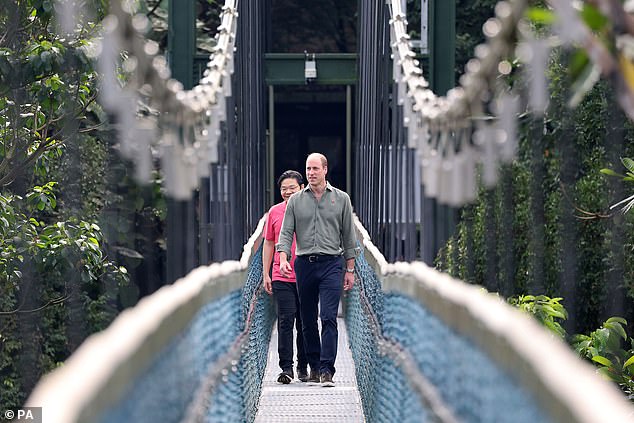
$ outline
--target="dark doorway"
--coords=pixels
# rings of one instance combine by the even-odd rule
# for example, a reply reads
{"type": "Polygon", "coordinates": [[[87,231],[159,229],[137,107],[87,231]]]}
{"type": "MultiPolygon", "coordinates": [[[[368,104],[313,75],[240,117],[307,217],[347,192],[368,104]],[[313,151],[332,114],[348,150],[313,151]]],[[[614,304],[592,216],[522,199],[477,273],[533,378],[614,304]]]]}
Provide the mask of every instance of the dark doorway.
{"type": "MultiPolygon", "coordinates": [[[[333,186],[345,190],[346,184],[346,86],[286,86],[284,87],[275,87],[274,120],[275,135],[274,172],[275,178],[287,169],[297,170],[305,176],[305,160],[308,154],[315,152],[323,153],[328,159],[328,180],[333,186]]],[[[276,189],[275,202],[281,201],[281,196],[276,189]]]]}

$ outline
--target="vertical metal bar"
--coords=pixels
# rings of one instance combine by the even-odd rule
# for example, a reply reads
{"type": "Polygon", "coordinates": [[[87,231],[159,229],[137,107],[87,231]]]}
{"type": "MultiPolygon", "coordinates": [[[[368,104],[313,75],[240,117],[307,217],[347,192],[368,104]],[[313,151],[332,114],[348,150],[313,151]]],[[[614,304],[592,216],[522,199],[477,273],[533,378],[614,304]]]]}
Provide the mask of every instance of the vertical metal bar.
{"type": "Polygon", "coordinates": [[[423,236],[424,243],[421,248],[422,252],[422,260],[429,265],[433,265],[434,260],[437,250],[437,231],[436,227],[437,223],[436,214],[436,200],[425,196],[423,187],[423,210],[422,215],[421,230],[424,231],[423,236]]]}
{"type": "Polygon", "coordinates": [[[167,283],[173,283],[175,280],[184,275],[183,270],[183,263],[181,254],[183,247],[183,240],[181,228],[181,224],[183,220],[181,202],[170,198],[167,198],[167,226],[166,230],[167,244],[166,261],[167,283]]]}
{"type": "Polygon", "coordinates": [[[420,32],[421,40],[420,38],[421,50],[422,55],[428,54],[429,50],[428,32],[429,24],[429,4],[428,0],[421,0],[421,7],[420,5],[421,13],[421,25],[420,32]]]}
{"type": "Polygon", "coordinates": [[[211,249],[210,254],[210,261],[217,261],[217,252],[220,247],[218,244],[219,220],[219,214],[218,210],[221,204],[219,199],[218,186],[218,165],[214,163],[211,167],[210,178],[210,238],[211,249]]]}
{"type": "MultiPolygon", "coordinates": [[[[394,191],[394,202],[392,203],[394,219],[392,227],[392,253],[393,261],[402,260],[401,253],[401,249],[402,201],[402,186],[403,182],[399,178],[402,165],[401,156],[401,144],[403,129],[403,108],[396,105],[393,109],[395,113],[394,120],[395,126],[393,134],[393,168],[392,175],[393,181],[392,188],[394,191]]],[[[392,96],[394,102],[397,96],[392,96]]]]}
{"type": "MultiPolygon", "coordinates": [[[[187,90],[193,87],[193,63],[195,44],[195,26],[194,1],[178,2],[171,0],[169,4],[168,31],[168,59],[172,76],[181,82],[187,90]]],[[[188,266],[187,256],[188,246],[194,241],[187,236],[190,235],[186,220],[189,216],[185,202],[168,199],[167,236],[167,281],[171,283],[185,274],[188,266]]]]}
{"type": "Polygon", "coordinates": [[[418,249],[416,231],[416,215],[417,201],[416,190],[419,183],[417,175],[417,164],[415,154],[417,153],[412,149],[408,149],[407,153],[408,161],[408,175],[406,178],[408,185],[407,199],[408,209],[407,220],[408,224],[407,231],[407,237],[408,241],[407,254],[405,258],[406,261],[414,261],[417,255],[418,249]]]}
{"type": "Polygon", "coordinates": [[[269,144],[268,148],[269,156],[269,161],[268,184],[267,182],[269,195],[267,206],[272,206],[275,201],[275,128],[275,107],[274,86],[272,85],[268,87],[269,99],[269,125],[268,140],[269,144]]]}
{"type": "Polygon", "coordinates": [[[352,151],[352,101],[351,86],[346,84],[346,192],[350,194],[351,193],[352,179],[351,181],[352,151]]]}
{"type": "Polygon", "coordinates": [[[210,221],[210,177],[201,178],[199,194],[199,264],[202,265],[208,264],[210,260],[209,235],[210,221]]]}
{"type": "MultiPolygon", "coordinates": [[[[443,95],[455,85],[455,0],[431,0],[429,5],[430,27],[430,53],[429,57],[430,69],[430,85],[436,94],[443,95]]],[[[434,240],[424,247],[425,255],[424,260],[430,265],[438,251],[445,243],[448,238],[452,225],[449,221],[451,213],[447,206],[441,205],[431,198],[425,206],[426,210],[424,214],[428,218],[432,216],[433,221],[426,221],[428,229],[434,228],[434,240]]]]}
{"type": "Polygon", "coordinates": [[[185,253],[184,260],[184,271],[183,276],[196,267],[198,262],[198,232],[197,227],[198,223],[197,220],[194,196],[193,195],[190,199],[184,202],[185,208],[185,215],[186,217],[183,223],[184,224],[186,236],[185,241],[186,243],[183,249],[185,253]]]}

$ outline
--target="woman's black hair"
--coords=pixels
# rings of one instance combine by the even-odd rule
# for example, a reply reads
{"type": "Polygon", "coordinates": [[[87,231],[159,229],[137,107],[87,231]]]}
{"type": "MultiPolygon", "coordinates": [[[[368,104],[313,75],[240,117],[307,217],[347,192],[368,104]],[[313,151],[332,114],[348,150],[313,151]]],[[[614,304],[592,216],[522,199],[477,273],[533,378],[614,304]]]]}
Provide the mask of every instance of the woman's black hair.
{"type": "Polygon", "coordinates": [[[281,174],[277,181],[278,187],[281,187],[282,182],[286,179],[291,178],[295,179],[300,186],[304,183],[302,175],[298,172],[293,170],[287,170],[281,174]]]}

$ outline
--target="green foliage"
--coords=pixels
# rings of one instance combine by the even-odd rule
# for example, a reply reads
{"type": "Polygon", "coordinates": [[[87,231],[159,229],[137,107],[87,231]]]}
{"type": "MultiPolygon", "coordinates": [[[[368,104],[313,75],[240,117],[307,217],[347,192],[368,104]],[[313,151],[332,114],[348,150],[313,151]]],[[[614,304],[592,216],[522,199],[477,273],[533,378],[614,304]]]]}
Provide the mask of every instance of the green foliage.
{"type": "Polygon", "coordinates": [[[57,204],[56,197],[53,191],[54,186],[58,183],[51,181],[42,186],[37,186],[33,187],[31,192],[27,193],[26,199],[31,209],[36,209],[41,212],[46,211],[51,212],[55,209],[57,204]]]}
{"type": "MultiPolygon", "coordinates": [[[[214,36],[220,23],[220,15],[224,2],[216,0],[196,0],[196,46],[197,54],[208,54],[212,52],[216,42],[214,36]]],[[[152,24],[152,30],[147,36],[158,43],[163,48],[167,47],[169,13],[167,0],[148,0],[146,1],[139,1],[139,12],[147,15],[152,24]]]]}
{"type": "MultiPolygon", "coordinates": [[[[634,161],[630,158],[626,157],[621,159],[621,164],[625,167],[626,171],[625,175],[620,174],[608,168],[604,168],[600,170],[601,173],[609,176],[613,176],[618,177],[622,180],[626,182],[630,183],[634,182],[634,161]]],[[[623,213],[629,212],[634,206],[634,196],[628,196],[628,197],[618,202],[611,207],[611,209],[622,205],[622,209],[623,213]]]]}
{"type": "MultiPolygon", "coordinates": [[[[630,40],[624,41],[622,26],[614,24],[618,19],[619,8],[610,9],[600,8],[594,1],[578,1],[575,9],[578,13],[579,20],[585,27],[591,35],[585,38],[584,43],[575,43],[569,47],[572,52],[565,57],[563,70],[565,75],[570,80],[572,89],[568,95],[570,105],[576,107],[586,95],[591,92],[600,79],[600,67],[604,67],[607,62],[611,60],[618,68],[621,75],[631,89],[634,82],[634,69],[629,51],[632,45],[630,40]],[[610,55],[609,59],[603,58],[599,61],[597,51],[602,51],[601,55],[610,55]],[[590,60],[593,55],[595,60],[590,60]]],[[[559,19],[551,7],[543,4],[535,5],[528,9],[526,15],[537,32],[543,32],[544,28],[557,25],[559,19]]]]}
{"type": "Polygon", "coordinates": [[[523,311],[532,315],[543,325],[560,338],[565,339],[566,335],[565,329],[561,326],[560,321],[566,320],[568,316],[567,311],[561,303],[562,298],[553,298],[543,295],[536,296],[528,295],[520,295],[508,299],[509,304],[513,305],[523,311]]]}
{"type": "Polygon", "coordinates": [[[618,317],[612,317],[605,321],[600,328],[587,335],[575,335],[572,342],[574,348],[580,356],[589,360],[598,367],[598,372],[606,378],[617,383],[629,399],[634,399],[634,339],[628,337],[624,328],[627,324],[625,319],[618,317]]]}
{"type": "MultiPolygon", "coordinates": [[[[31,176],[32,165],[43,155],[56,150],[75,133],[69,129],[78,123],[83,129],[104,123],[88,112],[96,97],[97,79],[89,53],[90,49],[90,38],[98,35],[98,28],[92,19],[76,29],[76,34],[64,37],[57,34],[52,7],[53,1],[26,1],[22,2],[10,2],[0,10],[0,20],[7,29],[0,42],[0,186],[5,186],[17,180],[25,180],[26,184],[18,192],[23,194],[31,176]]],[[[93,10],[98,17],[102,14],[103,7],[102,2],[93,2],[97,8],[93,10]]]]}
{"type": "MultiPolygon", "coordinates": [[[[597,372],[607,379],[616,383],[630,400],[634,400],[634,339],[629,337],[624,328],[627,324],[626,320],[620,317],[611,317],[604,322],[599,329],[592,331],[589,335],[577,334],[571,337],[570,345],[580,357],[586,359],[597,367],[597,372]]],[[[539,322],[557,336],[565,340],[567,336],[565,329],[561,326],[560,321],[567,319],[568,314],[561,302],[563,298],[552,298],[545,296],[520,296],[508,298],[508,303],[514,306],[536,318],[539,322]]]]}
{"type": "Polygon", "coordinates": [[[115,317],[118,287],[128,283],[127,271],[108,260],[103,253],[103,237],[100,229],[97,225],[76,218],[47,224],[41,218],[42,213],[53,211],[55,207],[53,190],[54,182],[35,188],[27,194],[26,199],[15,195],[0,195],[0,290],[3,294],[0,300],[0,374],[5,382],[0,391],[0,395],[7,401],[12,398],[11,406],[18,406],[26,393],[20,392],[19,373],[15,359],[22,345],[16,326],[17,314],[36,313],[41,314],[39,334],[42,340],[42,351],[39,364],[32,363],[43,371],[49,371],[65,359],[69,352],[64,333],[66,317],[64,306],[68,293],[69,281],[76,277],[82,287],[83,301],[87,308],[85,314],[89,331],[93,332],[104,328],[115,317]],[[32,310],[25,310],[17,300],[21,290],[28,290],[32,283],[42,284],[38,288],[40,295],[35,300],[39,306],[32,310]],[[23,272],[26,265],[36,280],[25,279],[23,272]]]}
{"type": "Polygon", "coordinates": [[[466,275],[471,262],[474,273],[462,279],[485,286],[484,271],[491,266],[487,261],[494,258],[498,280],[513,284],[506,288],[511,295],[523,294],[561,296],[565,253],[568,254],[568,275],[566,297],[575,304],[570,310],[569,331],[585,332],[597,327],[606,314],[622,314],[629,318],[633,309],[631,299],[634,295],[634,216],[626,215],[619,221],[605,218],[612,192],[620,181],[605,179],[600,171],[616,153],[611,152],[615,129],[624,135],[622,157],[634,157],[634,135],[631,126],[623,117],[611,118],[615,108],[614,95],[606,82],[598,82],[574,111],[566,106],[570,85],[563,60],[557,51],[550,62],[548,73],[552,92],[550,107],[543,120],[536,122],[520,119],[519,152],[509,171],[505,171],[493,201],[480,193],[478,200],[461,211],[461,218],[451,242],[458,246],[457,257],[449,262],[447,254],[438,256],[437,267],[455,275],[466,275]],[[621,310],[606,310],[609,297],[622,294],[607,291],[618,286],[626,286],[630,299],[621,310]],[[487,254],[489,240],[485,223],[488,207],[497,215],[492,245],[497,245],[496,255],[487,254]],[[509,226],[512,239],[512,256],[507,255],[510,249],[504,243],[509,226]],[[538,188],[535,169],[541,169],[543,180],[538,188]],[[534,200],[542,197],[541,209],[536,210],[534,200]],[[510,279],[504,272],[507,268],[515,273],[510,279]],[[504,195],[512,195],[512,201],[504,203],[504,195]],[[568,237],[568,244],[563,244],[564,228],[568,237]],[[541,213],[543,222],[538,224],[535,217],[541,213]],[[608,278],[620,280],[608,285],[608,278]],[[543,228],[541,239],[538,229],[543,228]],[[509,217],[506,222],[500,217],[509,217]]]}
{"type": "Polygon", "coordinates": [[[120,310],[121,290],[130,284],[127,269],[114,262],[98,220],[106,200],[112,197],[107,187],[106,167],[113,150],[109,144],[112,134],[105,114],[96,103],[98,81],[91,55],[92,38],[99,35],[99,21],[108,4],[101,0],[84,1],[91,18],[77,14],[79,23],[72,34],[59,35],[53,12],[54,1],[29,0],[21,2],[5,2],[0,9],[0,24],[5,30],[0,38],[0,185],[3,190],[0,194],[0,403],[3,409],[21,406],[38,376],[60,365],[88,334],[105,328],[120,310]]]}
{"type": "Polygon", "coordinates": [[[474,51],[476,46],[484,42],[484,36],[482,30],[482,25],[490,18],[494,16],[494,10],[497,0],[458,0],[456,3],[456,58],[455,63],[456,79],[464,73],[464,68],[468,60],[474,57],[474,51]]]}

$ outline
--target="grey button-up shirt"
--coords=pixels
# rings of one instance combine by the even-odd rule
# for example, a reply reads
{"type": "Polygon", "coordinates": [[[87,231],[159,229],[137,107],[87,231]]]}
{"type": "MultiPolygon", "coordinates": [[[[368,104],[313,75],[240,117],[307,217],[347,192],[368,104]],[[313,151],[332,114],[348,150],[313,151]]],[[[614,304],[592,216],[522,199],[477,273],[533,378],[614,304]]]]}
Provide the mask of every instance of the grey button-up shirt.
{"type": "Polygon", "coordinates": [[[345,259],[355,258],[357,250],[351,202],[348,193],[333,187],[327,182],[325,191],[318,202],[309,186],[291,196],[288,201],[277,245],[275,251],[287,253],[287,257],[291,257],[291,246],[294,232],[296,235],[296,256],[317,254],[338,255],[344,255],[345,259]]]}

